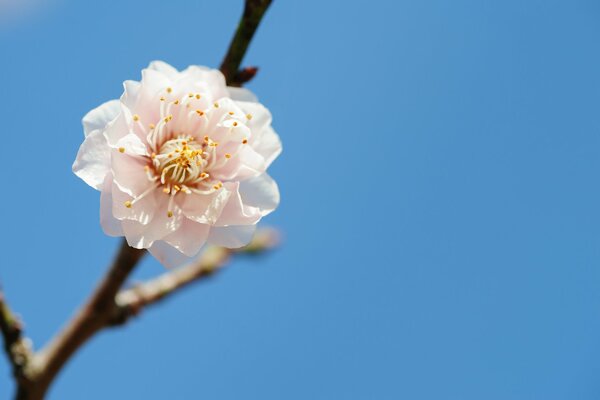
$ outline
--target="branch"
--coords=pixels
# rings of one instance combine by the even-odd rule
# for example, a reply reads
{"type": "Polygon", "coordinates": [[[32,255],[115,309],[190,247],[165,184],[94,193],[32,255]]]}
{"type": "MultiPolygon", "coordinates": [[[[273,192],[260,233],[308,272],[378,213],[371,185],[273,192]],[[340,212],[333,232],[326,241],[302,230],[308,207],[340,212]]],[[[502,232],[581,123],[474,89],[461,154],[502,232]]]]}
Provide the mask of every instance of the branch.
{"type": "Polygon", "coordinates": [[[175,293],[181,289],[193,283],[205,280],[221,269],[229,260],[232,254],[258,254],[274,248],[279,243],[279,236],[276,230],[269,229],[259,230],[250,244],[240,249],[230,249],[215,247],[208,248],[197,261],[164,274],[158,277],[128,289],[120,291],[116,297],[117,309],[110,322],[111,326],[122,325],[135,316],[144,308],[159,302],[175,293]]]}
{"type": "Polygon", "coordinates": [[[221,72],[225,75],[227,83],[231,86],[239,86],[253,78],[257,71],[257,67],[252,67],[246,68],[240,71],[240,65],[255,32],[272,0],[246,0],[244,10],[236,32],[231,42],[220,68],[221,72]]]}
{"type": "Polygon", "coordinates": [[[112,265],[91,296],[67,325],[36,357],[41,372],[37,377],[37,385],[44,391],[73,353],[91,337],[105,326],[113,312],[115,305],[114,300],[117,293],[123,284],[145,252],[128,246],[124,240],[119,252],[112,265]]]}
{"type": "Polygon", "coordinates": [[[32,356],[30,340],[23,336],[23,330],[22,323],[11,310],[6,302],[4,293],[0,292],[0,330],[2,334],[4,342],[4,349],[6,353],[13,370],[13,374],[19,383],[26,380],[25,368],[29,363],[32,356]]]}

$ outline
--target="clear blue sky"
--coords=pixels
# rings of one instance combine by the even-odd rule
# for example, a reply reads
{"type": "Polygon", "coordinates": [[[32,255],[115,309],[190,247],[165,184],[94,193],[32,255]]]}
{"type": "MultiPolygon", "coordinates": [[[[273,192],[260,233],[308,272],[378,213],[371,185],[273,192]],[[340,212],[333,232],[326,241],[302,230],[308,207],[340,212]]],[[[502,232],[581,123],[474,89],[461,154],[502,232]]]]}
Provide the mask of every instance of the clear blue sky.
{"type": "MultiPolygon", "coordinates": [[[[276,0],[247,55],[246,63],[262,67],[251,87],[271,110],[285,150],[271,168],[283,194],[280,209],[264,221],[285,231],[284,248],[263,259],[237,262],[211,282],[193,288],[141,316],[124,329],[99,335],[66,367],[49,399],[258,399],[262,400],[513,399],[599,399],[600,393],[600,6],[597,1],[540,1],[418,0],[353,2],[276,0]]],[[[104,236],[98,222],[99,195],[70,172],[82,136],[81,117],[91,108],[120,94],[122,80],[139,78],[141,69],[157,58],[181,68],[191,64],[218,66],[239,17],[242,1],[102,1],[46,0],[47,4],[0,28],[0,108],[3,181],[0,279],[14,308],[26,318],[27,331],[40,347],[81,302],[111,259],[118,240],[104,236]]],[[[162,273],[159,263],[147,258],[138,270],[137,279],[162,273]]],[[[0,398],[7,398],[12,388],[5,362],[0,362],[0,398]]]]}

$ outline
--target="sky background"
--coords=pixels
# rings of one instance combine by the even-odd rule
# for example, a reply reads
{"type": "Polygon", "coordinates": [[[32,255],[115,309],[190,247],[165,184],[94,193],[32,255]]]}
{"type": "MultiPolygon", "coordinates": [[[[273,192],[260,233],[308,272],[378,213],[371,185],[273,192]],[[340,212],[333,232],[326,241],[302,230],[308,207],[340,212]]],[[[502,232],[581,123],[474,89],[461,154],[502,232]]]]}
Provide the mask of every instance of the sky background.
{"type": "MultiPolygon", "coordinates": [[[[269,171],[280,183],[282,206],[263,221],[284,231],[284,246],[264,258],[237,260],[215,279],[191,288],[139,317],[125,328],[100,334],[77,355],[54,384],[49,399],[258,399],[262,400],[513,399],[599,399],[600,390],[600,4],[596,1],[472,0],[306,1],[276,0],[259,30],[244,62],[262,68],[250,87],[271,110],[285,150],[269,171]]],[[[72,174],[70,168],[83,137],[80,118],[89,110],[121,94],[121,81],[138,78],[148,62],[159,58],[181,69],[192,63],[218,67],[239,18],[242,1],[113,1],[29,0],[22,11],[0,0],[0,125],[2,164],[0,278],[12,307],[25,318],[27,332],[39,349],[87,296],[111,259],[119,240],[104,236],[98,222],[99,194],[72,174]]],[[[163,273],[162,265],[147,257],[136,272],[137,280],[163,273]]],[[[0,359],[0,399],[9,398],[13,389],[6,363],[0,359]]]]}

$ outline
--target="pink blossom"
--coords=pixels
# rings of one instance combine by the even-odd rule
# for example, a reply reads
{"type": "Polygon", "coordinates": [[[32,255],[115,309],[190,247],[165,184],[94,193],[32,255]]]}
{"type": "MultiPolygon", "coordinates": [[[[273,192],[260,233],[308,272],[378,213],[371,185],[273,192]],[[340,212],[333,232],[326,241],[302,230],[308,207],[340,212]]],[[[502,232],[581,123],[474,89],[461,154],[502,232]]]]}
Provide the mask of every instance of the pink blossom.
{"type": "Polygon", "coordinates": [[[195,256],[206,242],[227,247],[241,247],[249,242],[260,219],[274,210],[279,202],[278,186],[265,171],[281,151],[281,142],[271,126],[271,114],[247,89],[227,87],[223,76],[219,71],[193,65],[180,72],[166,63],[155,61],[143,70],[141,82],[125,81],[123,94],[120,99],[107,102],[89,112],[83,119],[85,137],[73,166],[74,173],[94,188],[101,191],[100,222],[105,233],[112,236],[124,236],[131,247],[147,249],[166,266],[178,265],[195,256]]]}

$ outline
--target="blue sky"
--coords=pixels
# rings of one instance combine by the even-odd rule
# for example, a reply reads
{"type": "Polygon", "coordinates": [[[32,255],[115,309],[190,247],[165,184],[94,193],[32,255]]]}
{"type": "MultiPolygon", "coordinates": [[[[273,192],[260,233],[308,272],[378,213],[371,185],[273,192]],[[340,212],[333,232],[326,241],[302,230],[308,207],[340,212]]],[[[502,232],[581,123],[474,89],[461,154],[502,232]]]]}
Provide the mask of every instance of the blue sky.
{"type": "MultiPolygon", "coordinates": [[[[102,333],[72,360],[54,386],[49,399],[166,398],[327,400],[332,399],[597,399],[600,395],[600,192],[598,181],[600,166],[600,5],[594,1],[467,1],[277,1],[269,12],[247,56],[245,64],[261,66],[260,74],[249,86],[274,113],[274,125],[284,142],[284,152],[271,168],[283,194],[280,208],[263,222],[285,232],[284,247],[262,259],[241,259],[213,280],[190,289],[142,315],[124,329],[102,333]]],[[[89,109],[120,94],[122,80],[139,78],[141,69],[156,58],[182,68],[192,63],[218,67],[241,11],[241,1],[128,1],[88,2],[48,0],[0,29],[0,103],[3,179],[0,279],[13,307],[25,317],[28,333],[38,347],[51,337],[101,276],[119,242],[103,235],[98,222],[99,194],[72,175],[70,167],[82,139],[81,118],[89,109]]],[[[138,280],[161,273],[163,267],[148,257],[135,274],[138,280]]],[[[6,364],[0,362],[0,399],[13,392],[6,364]]]]}

